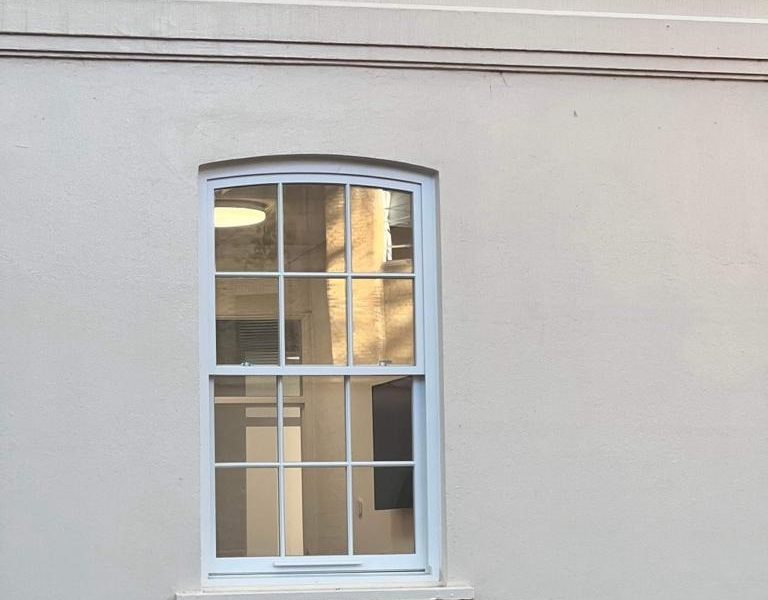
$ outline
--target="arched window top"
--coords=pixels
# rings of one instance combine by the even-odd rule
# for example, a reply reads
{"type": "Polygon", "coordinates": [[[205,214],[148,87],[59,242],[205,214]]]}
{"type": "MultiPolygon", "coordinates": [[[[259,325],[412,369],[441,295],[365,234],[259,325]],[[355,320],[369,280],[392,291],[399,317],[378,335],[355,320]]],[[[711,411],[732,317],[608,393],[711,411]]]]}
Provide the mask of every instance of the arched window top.
{"type": "Polygon", "coordinates": [[[435,181],[437,171],[428,167],[389,160],[349,156],[305,154],[307,155],[278,155],[253,158],[233,159],[202,164],[200,168],[201,179],[211,179],[263,174],[292,173],[308,173],[368,176],[407,182],[435,181]]]}

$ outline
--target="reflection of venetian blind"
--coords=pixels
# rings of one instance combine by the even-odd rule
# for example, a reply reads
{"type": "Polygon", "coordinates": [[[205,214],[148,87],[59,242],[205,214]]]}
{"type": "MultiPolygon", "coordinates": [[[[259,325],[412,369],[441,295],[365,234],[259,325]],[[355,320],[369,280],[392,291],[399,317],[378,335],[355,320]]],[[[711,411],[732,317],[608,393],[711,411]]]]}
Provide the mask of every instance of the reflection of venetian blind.
{"type": "Polygon", "coordinates": [[[237,334],[240,350],[245,360],[255,364],[276,364],[278,360],[279,338],[278,321],[273,319],[237,321],[237,334]]]}
{"type": "MultiPolygon", "coordinates": [[[[237,344],[243,360],[255,364],[277,364],[278,360],[279,341],[278,320],[274,319],[262,319],[258,320],[245,320],[236,322],[237,332],[237,344]]],[[[301,362],[301,344],[300,321],[288,319],[286,323],[285,341],[286,349],[286,362],[301,362]]]]}

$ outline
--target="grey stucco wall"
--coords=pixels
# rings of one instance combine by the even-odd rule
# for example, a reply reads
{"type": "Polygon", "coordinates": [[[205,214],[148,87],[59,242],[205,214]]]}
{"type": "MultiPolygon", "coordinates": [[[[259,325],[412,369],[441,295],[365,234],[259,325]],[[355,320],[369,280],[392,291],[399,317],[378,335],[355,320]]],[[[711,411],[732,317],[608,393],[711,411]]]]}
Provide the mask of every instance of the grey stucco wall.
{"type": "Polygon", "coordinates": [[[197,171],[201,164],[225,159],[296,153],[336,154],[396,160],[439,171],[444,381],[448,580],[472,583],[480,600],[552,598],[587,599],[761,598],[768,584],[768,451],[768,351],[768,202],[768,97],[764,83],[749,82],[300,66],[181,64],[17,58],[0,62],[2,329],[0,589],[4,598],[170,598],[176,590],[199,588],[199,469],[197,295],[197,171]]]}

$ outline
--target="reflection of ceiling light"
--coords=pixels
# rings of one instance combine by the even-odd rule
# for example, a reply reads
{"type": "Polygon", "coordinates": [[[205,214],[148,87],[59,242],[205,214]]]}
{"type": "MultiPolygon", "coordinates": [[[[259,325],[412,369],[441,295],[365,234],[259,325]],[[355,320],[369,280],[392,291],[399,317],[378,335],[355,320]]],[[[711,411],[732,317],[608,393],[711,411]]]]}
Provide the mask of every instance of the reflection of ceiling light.
{"type": "Polygon", "coordinates": [[[266,213],[263,207],[258,203],[252,201],[222,200],[217,202],[214,211],[214,223],[216,228],[228,228],[248,226],[262,223],[266,217],[266,213]]]}

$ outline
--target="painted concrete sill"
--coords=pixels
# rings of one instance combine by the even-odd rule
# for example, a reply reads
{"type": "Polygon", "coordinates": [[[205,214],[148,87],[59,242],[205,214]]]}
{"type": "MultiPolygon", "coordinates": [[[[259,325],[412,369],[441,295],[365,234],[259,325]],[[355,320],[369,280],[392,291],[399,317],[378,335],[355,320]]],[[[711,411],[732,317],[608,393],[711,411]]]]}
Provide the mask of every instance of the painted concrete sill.
{"type": "Polygon", "coordinates": [[[276,590],[272,589],[256,590],[213,590],[182,592],[176,593],[176,600],[342,600],[474,600],[474,588],[466,585],[449,585],[447,586],[418,587],[325,588],[298,590],[276,590]]]}

